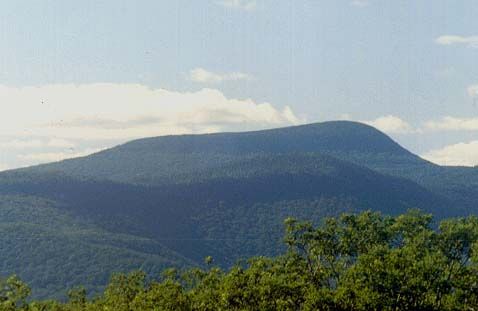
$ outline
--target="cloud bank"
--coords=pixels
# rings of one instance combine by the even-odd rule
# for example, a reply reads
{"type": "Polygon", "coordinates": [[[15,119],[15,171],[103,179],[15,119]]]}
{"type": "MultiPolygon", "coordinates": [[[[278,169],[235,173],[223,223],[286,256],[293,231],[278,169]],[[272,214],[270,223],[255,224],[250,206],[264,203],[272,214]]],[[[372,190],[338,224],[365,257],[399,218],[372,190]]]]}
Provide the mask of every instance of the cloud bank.
{"type": "Polygon", "coordinates": [[[389,134],[407,134],[415,132],[415,131],[411,125],[397,116],[389,115],[383,116],[378,118],[374,120],[364,121],[363,122],[378,129],[383,132],[389,134]]]}
{"type": "Polygon", "coordinates": [[[466,143],[461,143],[450,145],[440,149],[433,150],[422,155],[422,157],[428,160],[437,164],[444,165],[469,166],[474,166],[478,164],[478,141],[473,141],[466,143]]]}
{"type": "Polygon", "coordinates": [[[437,120],[433,120],[425,122],[424,129],[431,131],[478,131],[478,118],[460,118],[447,116],[437,120]]]}
{"type": "MultiPolygon", "coordinates": [[[[385,115],[372,120],[364,121],[359,121],[374,127],[387,134],[393,135],[410,134],[419,134],[446,131],[478,131],[478,118],[460,118],[448,116],[435,120],[431,120],[421,123],[421,127],[414,127],[404,120],[396,116],[390,115],[385,115]]],[[[478,140],[469,142],[462,142],[446,146],[442,148],[431,150],[422,154],[421,157],[434,163],[441,165],[464,166],[474,166],[478,165],[478,140]]],[[[353,120],[349,115],[343,115],[340,119],[353,120]]]]}
{"type": "Polygon", "coordinates": [[[18,88],[0,85],[0,149],[3,155],[12,157],[16,155],[15,163],[9,163],[2,159],[3,167],[32,164],[81,155],[98,150],[98,146],[87,150],[79,143],[83,141],[124,141],[136,138],[172,134],[248,130],[299,124],[306,121],[295,115],[288,105],[280,109],[267,102],[259,103],[249,99],[238,99],[228,98],[218,90],[206,88],[195,92],[178,92],[161,89],[155,89],[137,84],[120,84],[100,83],[83,85],[63,84],[18,88]]]}

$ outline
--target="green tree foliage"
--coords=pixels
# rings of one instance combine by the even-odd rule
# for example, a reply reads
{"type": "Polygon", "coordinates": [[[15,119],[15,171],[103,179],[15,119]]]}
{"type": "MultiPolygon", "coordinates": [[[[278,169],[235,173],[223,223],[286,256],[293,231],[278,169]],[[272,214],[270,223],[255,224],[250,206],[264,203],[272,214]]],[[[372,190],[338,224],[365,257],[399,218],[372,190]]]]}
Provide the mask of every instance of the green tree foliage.
{"type": "Polygon", "coordinates": [[[3,310],[114,310],[120,311],[159,310],[427,310],[476,310],[478,306],[478,217],[447,219],[436,225],[430,215],[413,210],[396,217],[386,216],[373,212],[366,212],[325,219],[320,227],[290,218],[285,221],[286,229],[285,243],[288,248],[282,255],[274,258],[258,257],[237,264],[227,272],[212,265],[212,258],[207,258],[207,269],[195,268],[180,272],[174,269],[166,270],[158,280],[148,280],[143,271],[114,275],[102,295],[89,299],[84,288],[78,288],[69,292],[69,301],[63,303],[56,301],[33,302],[26,304],[29,289],[15,277],[2,281],[1,296],[3,310]]]}
{"type": "Polygon", "coordinates": [[[0,310],[14,310],[21,309],[25,308],[26,303],[26,299],[30,294],[30,288],[25,284],[15,275],[5,279],[0,279],[0,310]]]}

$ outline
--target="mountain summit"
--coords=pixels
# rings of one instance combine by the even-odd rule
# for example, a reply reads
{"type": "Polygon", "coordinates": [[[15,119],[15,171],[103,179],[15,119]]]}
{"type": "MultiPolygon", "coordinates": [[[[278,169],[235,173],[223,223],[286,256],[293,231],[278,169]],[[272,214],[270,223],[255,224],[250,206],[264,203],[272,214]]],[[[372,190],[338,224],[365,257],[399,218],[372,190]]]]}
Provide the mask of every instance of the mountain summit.
{"type": "Polygon", "coordinates": [[[323,217],[341,213],[371,209],[397,215],[411,208],[420,208],[439,217],[476,213],[474,203],[478,198],[478,175],[475,169],[440,167],[419,158],[373,127],[355,122],[336,121],[252,132],[170,136],[140,139],[85,157],[0,173],[0,232],[4,238],[0,240],[0,247],[7,251],[0,254],[3,274],[16,273],[33,285],[37,296],[49,296],[68,285],[85,284],[94,290],[105,284],[112,271],[142,268],[153,275],[167,266],[185,266],[202,263],[203,258],[210,255],[222,266],[229,266],[239,259],[255,255],[273,255],[280,251],[283,220],[289,216],[320,222],[323,217]],[[44,281],[42,271],[55,271],[56,279],[44,281]],[[65,262],[79,268],[72,270],[65,262]],[[22,258],[15,258],[21,252],[22,258]]]}
{"type": "Polygon", "coordinates": [[[419,158],[400,146],[389,137],[372,127],[361,123],[346,121],[332,121],[328,122],[267,130],[237,133],[223,133],[195,135],[163,136],[136,140],[84,158],[67,160],[57,163],[39,166],[31,170],[46,172],[61,172],[72,176],[104,179],[121,182],[130,182],[146,184],[180,182],[197,177],[197,173],[208,174],[209,170],[226,166],[236,161],[255,155],[315,154],[330,155],[344,160],[371,159],[394,159],[400,158],[404,162],[423,162],[419,158]]]}

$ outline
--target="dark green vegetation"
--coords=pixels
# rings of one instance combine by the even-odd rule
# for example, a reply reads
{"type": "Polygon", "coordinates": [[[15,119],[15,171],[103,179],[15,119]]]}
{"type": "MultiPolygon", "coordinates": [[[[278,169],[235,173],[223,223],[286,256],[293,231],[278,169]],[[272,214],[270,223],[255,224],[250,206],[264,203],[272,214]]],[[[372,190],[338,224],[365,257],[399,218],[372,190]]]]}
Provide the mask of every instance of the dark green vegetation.
{"type": "Polygon", "coordinates": [[[0,310],[44,310],[54,311],[97,310],[133,311],[162,310],[367,310],[414,310],[475,310],[478,306],[478,218],[474,216],[444,220],[434,229],[431,215],[412,210],[395,218],[368,211],[357,214],[347,214],[334,218],[325,218],[319,226],[289,218],[285,221],[286,229],[285,243],[287,247],[284,253],[273,258],[256,257],[235,265],[227,271],[215,266],[212,257],[206,258],[207,267],[182,270],[171,269],[164,272],[162,277],[148,280],[143,272],[133,272],[126,274],[115,274],[102,294],[90,299],[83,288],[76,288],[69,292],[69,300],[64,303],[52,300],[28,302],[29,288],[15,277],[4,280],[0,287],[0,310]]]}
{"type": "Polygon", "coordinates": [[[99,290],[101,283],[105,284],[113,271],[127,271],[134,267],[140,268],[149,274],[156,274],[166,267],[183,265],[191,262],[161,245],[156,241],[147,238],[124,234],[113,234],[102,229],[97,226],[80,221],[65,213],[53,202],[38,198],[12,196],[14,197],[1,196],[0,211],[0,242],[1,256],[0,266],[3,276],[16,270],[22,276],[27,276],[35,290],[35,296],[43,297],[59,292],[63,289],[73,287],[78,284],[87,284],[90,290],[95,291],[99,290]]]}
{"type": "Polygon", "coordinates": [[[111,272],[141,269],[152,275],[166,266],[182,267],[202,264],[204,257],[211,255],[220,267],[230,267],[239,259],[258,255],[275,256],[285,249],[281,242],[283,219],[290,216],[318,223],[323,217],[371,209],[393,215],[400,214],[411,208],[418,208],[442,218],[477,213],[478,189],[478,171],[474,168],[440,167],[423,160],[404,149],[380,132],[368,126],[351,122],[329,122],[318,124],[255,132],[173,136],[137,140],[87,157],[24,169],[0,173],[0,259],[2,275],[17,274],[31,285],[35,297],[65,296],[67,287],[82,283],[90,292],[102,288],[111,272]]]}

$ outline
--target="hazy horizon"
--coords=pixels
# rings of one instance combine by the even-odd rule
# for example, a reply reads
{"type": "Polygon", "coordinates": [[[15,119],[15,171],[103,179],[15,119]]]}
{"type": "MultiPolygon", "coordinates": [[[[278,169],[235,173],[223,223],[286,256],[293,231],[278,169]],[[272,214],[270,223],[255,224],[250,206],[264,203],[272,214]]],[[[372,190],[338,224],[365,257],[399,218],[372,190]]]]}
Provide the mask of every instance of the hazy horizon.
{"type": "Polygon", "coordinates": [[[72,1],[10,2],[0,4],[0,109],[0,170],[26,166],[84,155],[136,138],[173,134],[252,130],[335,120],[352,120],[367,123],[385,132],[407,149],[438,164],[472,166],[478,164],[478,64],[475,59],[478,52],[477,9],[472,1],[383,2],[368,0],[274,2],[270,0],[206,0],[200,1],[144,1],[139,5],[123,1],[72,1]]]}

